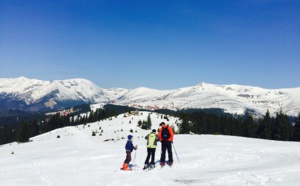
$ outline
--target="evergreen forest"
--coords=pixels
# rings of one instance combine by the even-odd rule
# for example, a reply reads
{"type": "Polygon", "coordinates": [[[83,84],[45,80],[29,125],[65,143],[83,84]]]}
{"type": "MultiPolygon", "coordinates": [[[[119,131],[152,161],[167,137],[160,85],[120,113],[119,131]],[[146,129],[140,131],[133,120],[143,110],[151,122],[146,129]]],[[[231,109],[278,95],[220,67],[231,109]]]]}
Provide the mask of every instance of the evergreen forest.
{"type": "MultiPolygon", "coordinates": [[[[292,119],[281,111],[272,117],[268,111],[264,116],[257,119],[247,112],[242,116],[233,115],[223,112],[219,109],[207,109],[203,110],[199,109],[193,109],[191,110],[174,111],[166,110],[158,110],[155,112],[176,116],[180,118],[180,122],[177,123],[179,129],[176,133],[183,134],[203,134],[226,135],[246,137],[274,140],[291,141],[300,141],[300,113],[298,117],[292,119]]],[[[90,110],[87,106],[82,107],[84,112],[90,112],[89,116],[78,117],[72,113],[66,116],[59,114],[49,116],[45,122],[41,122],[36,119],[28,121],[21,121],[16,128],[14,125],[3,125],[0,129],[0,144],[6,144],[14,141],[21,142],[28,142],[31,137],[48,132],[52,130],[68,126],[75,126],[81,124],[85,124],[101,120],[115,116],[119,114],[136,110],[135,108],[123,106],[107,105],[104,108],[98,109],[94,112],[90,110]]],[[[146,121],[140,121],[136,124],[144,129],[151,129],[151,120],[149,115],[146,121]]],[[[162,118],[163,121],[166,118],[162,118]]]]}

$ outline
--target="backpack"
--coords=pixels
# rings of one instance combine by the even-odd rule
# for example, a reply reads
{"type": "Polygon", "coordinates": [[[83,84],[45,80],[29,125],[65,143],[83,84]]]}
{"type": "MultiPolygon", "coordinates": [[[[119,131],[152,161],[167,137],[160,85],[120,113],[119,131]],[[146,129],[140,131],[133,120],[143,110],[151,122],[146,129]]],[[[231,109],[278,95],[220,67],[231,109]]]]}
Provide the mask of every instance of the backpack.
{"type": "Polygon", "coordinates": [[[168,141],[168,140],[170,137],[171,136],[168,128],[170,126],[165,127],[167,128],[162,128],[161,136],[163,140],[164,141],[168,141]]]}

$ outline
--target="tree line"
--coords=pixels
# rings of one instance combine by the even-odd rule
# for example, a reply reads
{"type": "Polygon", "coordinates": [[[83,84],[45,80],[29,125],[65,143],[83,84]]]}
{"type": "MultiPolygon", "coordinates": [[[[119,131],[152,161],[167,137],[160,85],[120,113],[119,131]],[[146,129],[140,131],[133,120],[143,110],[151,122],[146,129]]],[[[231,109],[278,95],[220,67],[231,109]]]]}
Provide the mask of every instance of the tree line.
{"type": "MultiPolygon", "coordinates": [[[[294,123],[291,123],[288,116],[281,111],[271,118],[269,111],[260,119],[256,119],[246,112],[244,116],[239,116],[227,114],[224,114],[219,110],[208,112],[201,110],[193,110],[174,112],[164,110],[163,112],[171,112],[170,115],[174,115],[180,118],[182,122],[179,125],[179,134],[187,134],[191,132],[197,134],[217,134],[237,136],[250,137],[274,140],[293,141],[300,141],[300,113],[299,115],[294,123]]],[[[14,128],[8,125],[0,126],[0,144],[6,144],[14,141],[21,142],[27,142],[32,137],[59,128],[67,126],[75,126],[81,124],[98,121],[104,119],[123,113],[134,110],[134,108],[113,106],[109,106],[102,109],[98,109],[95,111],[90,111],[89,116],[85,116],[79,117],[72,114],[65,116],[61,116],[60,114],[56,114],[49,117],[47,122],[42,123],[35,120],[29,121],[21,121],[18,127],[14,128]],[[119,108],[116,112],[115,108],[119,108]]],[[[150,129],[152,124],[150,117],[149,115],[146,121],[139,121],[138,125],[145,129],[150,129]]]]}
{"type": "Polygon", "coordinates": [[[66,116],[62,116],[58,113],[49,117],[45,122],[41,123],[36,120],[30,121],[22,121],[16,129],[5,124],[4,127],[0,128],[0,145],[16,141],[19,142],[28,142],[31,137],[51,131],[55,129],[61,128],[67,126],[75,126],[81,124],[85,124],[90,122],[94,122],[111,117],[116,115],[116,111],[109,109],[96,109],[96,111],[90,111],[89,116],[84,116],[80,117],[73,115],[75,114],[70,114],[66,116]]]}
{"type": "Polygon", "coordinates": [[[232,116],[225,116],[209,113],[199,111],[195,111],[190,113],[182,112],[178,114],[182,122],[179,125],[179,134],[187,134],[191,132],[197,134],[217,134],[237,136],[257,138],[274,140],[291,141],[300,141],[300,113],[295,122],[296,123],[291,123],[288,116],[281,111],[277,113],[275,117],[271,117],[269,111],[260,119],[256,119],[247,113],[244,117],[231,115],[232,116]]]}

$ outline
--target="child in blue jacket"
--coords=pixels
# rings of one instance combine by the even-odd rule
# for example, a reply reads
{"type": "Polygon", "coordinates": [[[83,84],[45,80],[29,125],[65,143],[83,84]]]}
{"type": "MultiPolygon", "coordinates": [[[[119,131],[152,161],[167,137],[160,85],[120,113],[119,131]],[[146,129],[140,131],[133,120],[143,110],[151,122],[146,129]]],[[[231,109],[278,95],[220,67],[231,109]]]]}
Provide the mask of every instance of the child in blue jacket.
{"type": "Polygon", "coordinates": [[[137,149],[137,144],[134,148],[134,146],[132,142],[133,137],[132,135],[128,135],[128,140],[125,146],[126,152],[126,158],[123,164],[122,169],[125,170],[131,170],[128,166],[128,165],[131,160],[131,153],[132,151],[137,149]]]}

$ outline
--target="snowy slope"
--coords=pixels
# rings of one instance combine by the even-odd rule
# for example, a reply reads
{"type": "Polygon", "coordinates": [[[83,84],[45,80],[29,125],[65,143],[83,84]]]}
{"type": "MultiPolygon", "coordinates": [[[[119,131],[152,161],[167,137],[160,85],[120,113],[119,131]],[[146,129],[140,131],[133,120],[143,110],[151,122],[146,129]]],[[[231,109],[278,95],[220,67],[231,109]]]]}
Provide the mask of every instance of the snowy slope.
{"type": "Polygon", "coordinates": [[[66,106],[73,106],[77,104],[88,103],[97,103],[104,104],[111,103],[132,106],[139,108],[156,109],[170,109],[174,110],[178,109],[195,108],[221,108],[230,113],[243,114],[246,109],[250,109],[259,114],[265,114],[268,109],[272,115],[282,109],[286,114],[296,116],[300,113],[300,88],[280,89],[265,89],[257,87],[236,85],[218,85],[203,83],[199,83],[198,85],[171,90],[159,90],[142,87],[134,89],[125,89],[121,88],[103,89],[89,81],[84,79],[78,79],[50,81],[44,81],[25,78],[22,77],[14,79],[0,79],[0,109],[40,110],[46,108],[62,108],[66,106]]]}
{"type": "MultiPolygon", "coordinates": [[[[105,95],[104,91],[100,88],[91,82],[87,80],[83,79],[57,80],[53,81],[43,81],[26,78],[23,77],[12,80],[17,80],[15,84],[8,82],[1,86],[3,92],[16,93],[24,97],[28,95],[31,99],[27,101],[33,102],[40,99],[53,92],[57,91],[57,100],[62,100],[67,98],[76,99],[80,99],[88,101],[90,100],[99,102],[102,101],[106,101],[106,99],[102,100],[99,95],[105,95]]],[[[2,83],[2,78],[1,81],[2,83]]]]}
{"type": "MultiPolygon", "coordinates": [[[[174,144],[179,157],[179,163],[174,152],[174,164],[172,168],[166,167],[162,169],[159,167],[148,172],[141,171],[146,155],[146,141],[144,137],[149,131],[138,129],[135,124],[141,119],[146,120],[148,113],[144,112],[142,116],[127,116],[121,115],[116,118],[88,124],[86,126],[68,127],[60,129],[32,138],[32,142],[23,144],[12,143],[0,147],[0,185],[18,186],[51,185],[146,185],[158,184],[163,185],[196,185],[203,186],[210,185],[247,186],[266,185],[295,186],[300,184],[300,143],[292,142],[284,142],[225,136],[203,135],[175,135],[174,144]],[[122,138],[128,136],[130,128],[134,130],[134,138],[133,143],[139,146],[138,150],[131,155],[137,154],[135,163],[139,166],[135,171],[127,172],[119,170],[125,158],[125,152],[124,147],[127,140],[122,138]],[[92,131],[98,131],[103,130],[102,136],[92,136],[92,131]],[[114,139],[114,141],[103,142],[108,139],[114,139]]],[[[151,118],[155,129],[162,120],[160,114],[152,113],[151,118]]],[[[156,152],[156,161],[160,156],[160,143],[156,152]]],[[[170,118],[169,124],[175,125],[176,118],[170,118]]]]}
{"type": "Polygon", "coordinates": [[[129,91],[122,99],[117,101],[116,104],[120,104],[134,106],[142,108],[164,108],[176,110],[176,109],[197,108],[221,108],[230,113],[243,114],[246,109],[250,109],[259,114],[265,114],[268,109],[271,113],[275,113],[282,109],[287,114],[296,116],[300,111],[300,88],[286,89],[277,89],[273,90],[256,87],[236,85],[218,85],[203,83],[201,83],[195,86],[182,88],[181,89],[162,91],[148,90],[144,88],[142,90],[138,89],[129,91]]]}
{"type": "Polygon", "coordinates": [[[39,110],[43,108],[62,108],[68,106],[73,106],[77,104],[87,103],[104,102],[110,101],[105,92],[100,88],[91,82],[87,80],[83,79],[57,80],[53,81],[45,81],[30,79],[23,77],[14,79],[0,79],[0,101],[2,98],[2,102],[9,102],[2,106],[12,109],[21,109],[25,106],[25,110],[31,110],[35,111],[39,110]],[[11,105],[10,105],[11,100],[18,100],[21,102],[11,105]],[[9,97],[11,99],[4,100],[9,97]]]}

